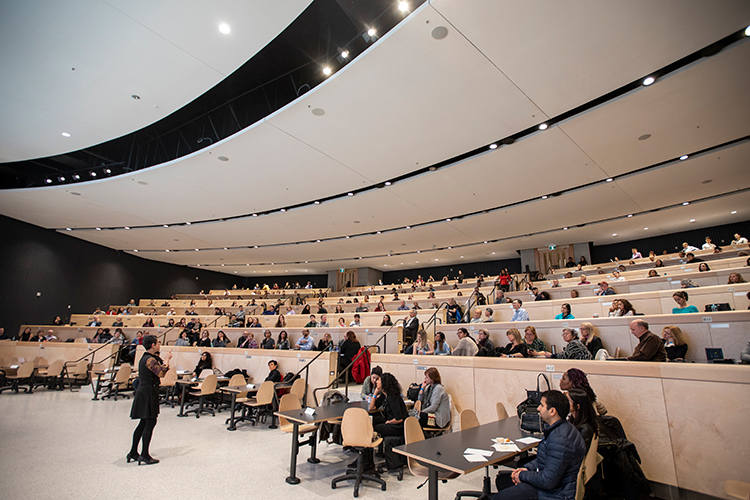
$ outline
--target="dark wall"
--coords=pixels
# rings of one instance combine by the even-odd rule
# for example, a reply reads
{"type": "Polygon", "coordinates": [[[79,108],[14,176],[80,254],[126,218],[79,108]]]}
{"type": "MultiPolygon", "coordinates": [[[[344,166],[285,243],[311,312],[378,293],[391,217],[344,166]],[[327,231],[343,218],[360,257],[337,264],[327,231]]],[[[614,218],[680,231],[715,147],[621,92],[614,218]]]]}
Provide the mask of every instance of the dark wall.
{"type": "Polygon", "coordinates": [[[387,284],[394,283],[401,283],[406,276],[413,281],[421,274],[426,281],[431,274],[438,281],[442,280],[443,276],[448,276],[449,279],[455,279],[459,269],[466,278],[472,278],[481,275],[496,277],[502,269],[506,268],[512,273],[517,273],[521,272],[521,259],[514,259],[498,260],[482,262],[463,263],[454,265],[430,267],[416,269],[387,272],[383,273],[383,283],[387,284]]]}
{"type": "Polygon", "coordinates": [[[273,284],[276,279],[281,287],[286,281],[305,283],[310,280],[315,287],[326,287],[328,275],[265,277],[263,281],[147,260],[9,218],[0,216],[0,234],[6,235],[0,242],[0,325],[10,332],[17,332],[21,324],[49,324],[58,314],[65,320],[72,314],[92,312],[96,307],[104,307],[110,304],[125,304],[132,298],[160,298],[179,293],[197,293],[201,290],[231,288],[235,283],[239,287],[252,287],[256,282],[273,284]]]}
{"type": "Polygon", "coordinates": [[[591,245],[591,263],[608,262],[616,256],[621,260],[626,260],[630,259],[633,247],[637,247],[645,258],[652,249],[658,256],[665,250],[669,253],[678,252],[682,247],[682,243],[686,242],[698,248],[704,244],[706,236],[710,236],[715,244],[722,247],[730,244],[733,239],[734,233],[738,233],[745,237],[750,237],[750,220],[738,223],[680,232],[655,237],[623,242],[615,244],[597,246],[591,245]]]}

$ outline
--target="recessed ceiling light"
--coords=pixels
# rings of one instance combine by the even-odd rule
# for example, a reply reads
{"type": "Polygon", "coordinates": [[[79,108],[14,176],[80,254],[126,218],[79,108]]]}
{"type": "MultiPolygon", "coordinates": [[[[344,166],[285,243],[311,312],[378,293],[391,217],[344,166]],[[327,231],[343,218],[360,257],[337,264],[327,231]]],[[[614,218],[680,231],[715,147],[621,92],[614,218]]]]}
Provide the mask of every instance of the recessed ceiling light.
{"type": "Polygon", "coordinates": [[[165,252],[167,252],[167,253],[171,251],[168,249],[166,249],[165,252]]]}
{"type": "Polygon", "coordinates": [[[689,223],[690,221],[691,223],[696,221],[696,219],[690,219],[689,223]]]}
{"type": "Polygon", "coordinates": [[[433,259],[436,261],[440,260],[436,258],[437,259],[433,259]]]}
{"type": "Polygon", "coordinates": [[[738,212],[736,211],[733,211],[729,213],[733,214],[736,214],[738,212]]]}
{"type": "Polygon", "coordinates": [[[375,36],[377,32],[375,28],[369,28],[367,32],[368,36],[373,37],[375,36]]]}
{"type": "Polygon", "coordinates": [[[350,235],[349,237],[348,235],[344,238],[349,239],[350,239],[350,235]]]}
{"type": "Polygon", "coordinates": [[[683,202],[683,204],[681,205],[685,206],[689,205],[689,202],[683,202]]]}
{"type": "Polygon", "coordinates": [[[191,222],[187,222],[184,224],[188,225],[191,225],[191,222]]]}
{"type": "Polygon", "coordinates": [[[343,59],[347,59],[349,56],[349,51],[347,50],[343,50],[340,54],[343,59]]]}
{"type": "Polygon", "coordinates": [[[569,228],[568,227],[564,227],[563,230],[568,230],[569,228]]]}
{"type": "Polygon", "coordinates": [[[105,173],[110,174],[111,174],[111,170],[108,168],[104,170],[105,173]]]}
{"type": "Polygon", "coordinates": [[[379,234],[377,235],[381,234],[381,231],[377,231],[376,234],[379,234]]]}
{"type": "Polygon", "coordinates": [[[385,184],[385,186],[390,186],[393,184],[389,181],[386,181],[385,184]]]}
{"type": "Polygon", "coordinates": [[[322,71],[324,75],[329,76],[332,72],[332,71],[330,67],[327,66],[323,68],[322,71]]]}
{"type": "Polygon", "coordinates": [[[51,184],[52,183],[52,179],[48,178],[44,181],[48,184],[51,184]]]}
{"type": "Polygon", "coordinates": [[[447,218],[446,221],[446,222],[450,222],[451,220],[451,218],[447,218]]]}
{"type": "Polygon", "coordinates": [[[451,245],[450,247],[449,245],[448,249],[452,249],[451,245]]]}
{"type": "Polygon", "coordinates": [[[628,218],[632,218],[633,216],[633,214],[628,214],[627,216],[628,218]]]}
{"type": "Polygon", "coordinates": [[[286,210],[287,209],[284,208],[280,209],[280,212],[285,212],[286,210]]]}
{"type": "Polygon", "coordinates": [[[225,251],[229,249],[226,247],[223,248],[225,251]]]}
{"type": "Polygon", "coordinates": [[[404,1],[400,1],[398,5],[398,10],[402,12],[408,12],[409,10],[409,6],[408,2],[404,1]]]}
{"type": "Polygon", "coordinates": [[[195,251],[198,252],[199,250],[200,249],[196,248],[195,251]]]}
{"type": "Polygon", "coordinates": [[[683,155],[678,159],[683,160],[689,159],[688,158],[689,156],[687,155],[683,155]]]}
{"type": "Polygon", "coordinates": [[[69,227],[65,229],[68,231],[71,231],[73,229],[69,227]]]}
{"type": "Polygon", "coordinates": [[[319,239],[317,239],[316,242],[319,243],[322,241],[319,239]]]}
{"type": "Polygon", "coordinates": [[[493,255],[494,255],[497,253],[495,252],[490,253],[493,255]]]}
{"type": "Polygon", "coordinates": [[[305,263],[309,263],[306,259],[305,263]]]}
{"type": "Polygon", "coordinates": [[[65,182],[66,178],[63,176],[61,176],[57,179],[61,182],[65,182]]]}
{"type": "Polygon", "coordinates": [[[649,228],[648,227],[644,227],[644,230],[648,230],[649,228]]]}
{"type": "Polygon", "coordinates": [[[258,245],[255,245],[254,248],[257,248],[255,249],[259,248],[258,245]]]}
{"type": "Polygon", "coordinates": [[[319,205],[320,203],[321,202],[316,200],[314,203],[315,205],[319,205]]]}
{"type": "Polygon", "coordinates": [[[253,213],[252,215],[253,217],[257,217],[259,215],[257,213],[253,213]]]}
{"type": "Polygon", "coordinates": [[[549,126],[545,123],[543,123],[538,126],[539,130],[546,130],[548,127],[549,126]]]}
{"type": "Polygon", "coordinates": [[[225,267],[225,263],[224,265],[222,262],[221,267],[225,267]]]}
{"type": "Polygon", "coordinates": [[[607,177],[606,182],[612,182],[613,180],[613,178],[608,178],[607,177]]]}
{"type": "Polygon", "coordinates": [[[411,229],[411,226],[406,226],[406,229],[411,229]]]}
{"type": "Polygon", "coordinates": [[[650,76],[648,77],[647,77],[643,80],[643,84],[644,86],[648,86],[654,83],[655,82],[655,78],[650,76]]]}
{"type": "Polygon", "coordinates": [[[746,34],[744,35],[750,37],[750,26],[748,26],[745,30],[744,34],[746,34]]]}
{"type": "Polygon", "coordinates": [[[74,174],[73,177],[74,180],[79,180],[80,178],[81,177],[77,174],[74,174]]]}
{"type": "Polygon", "coordinates": [[[62,132],[61,134],[62,136],[67,138],[71,137],[71,134],[66,132],[62,132]]]}
{"type": "Polygon", "coordinates": [[[247,262],[246,266],[250,266],[249,262],[248,264],[247,262]]]}
{"type": "Polygon", "coordinates": [[[139,250],[137,249],[132,250],[137,253],[139,250]]]}
{"type": "Polygon", "coordinates": [[[497,149],[497,144],[493,143],[494,144],[490,144],[489,148],[492,150],[497,149]]]}
{"type": "Polygon", "coordinates": [[[617,233],[613,233],[612,235],[613,237],[617,236],[617,233]]]}
{"type": "Polygon", "coordinates": [[[170,226],[168,224],[164,224],[163,226],[164,228],[168,228],[170,226]]]}
{"type": "Polygon", "coordinates": [[[221,33],[226,35],[230,33],[231,29],[229,25],[225,23],[221,23],[218,28],[221,33]]]}
{"type": "Polygon", "coordinates": [[[420,254],[422,252],[419,250],[418,249],[416,253],[420,254]]]}
{"type": "Polygon", "coordinates": [[[461,256],[459,257],[463,259],[464,257],[465,256],[461,256]]]}
{"type": "Polygon", "coordinates": [[[90,175],[91,177],[95,177],[97,176],[96,172],[92,171],[91,170],[90,175]]]}
{"type": "Polygon", "coordinates": [[[541,198],[542,200],[546,200],[548,197],[547,195],[543,195],[541,198]]]}
{"type": "Polygon", "coordinates": [[[489,242],[487,241],[482,242],[485,244],[486,244],[489,242]]]}
{"type": "Polygon", "coordinates": [[[96,228],[97,231],[101,231],[102,229],[99,227],[96,228]]]}

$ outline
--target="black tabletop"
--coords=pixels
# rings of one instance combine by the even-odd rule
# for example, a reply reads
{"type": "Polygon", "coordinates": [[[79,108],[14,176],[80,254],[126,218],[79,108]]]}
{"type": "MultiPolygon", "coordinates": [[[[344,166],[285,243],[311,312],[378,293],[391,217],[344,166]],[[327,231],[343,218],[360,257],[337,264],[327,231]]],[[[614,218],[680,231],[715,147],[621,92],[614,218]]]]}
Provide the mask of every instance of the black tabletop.
{"type": "MultiPolygon", "coordinates": [[[[465,474],[482,468],[488,465],[501,462],[518,454],[518,452],[503,453],[495,451],[493,447],[493,438],[502,437],[513,440],[533,436],[520,430],[518,417],[507,418],[507,419],[486,424],[467,430],[445,434],[441,436],[406,445],[395,447],[394,451],[402,454],[456,473],[465,474]],[[470,462],[464,458],[464,451],[468,448],[494,451],[492,455],[482,462],[470,462]]],[[[536,446],[536,442],[528,444],[515,442],[519,449],[524,451],[536,446]]],[[[542,438],[538,435],[533,437],[542,438]]]]}
{"type": "Polygon", "coordinates": [[[332,420],[343,417],[344,412],[350,408],[361,408],[368,409],[368,405],[367,401],[359,401],[351,403],[341,403],[323,406],[315,407],[315,413],[311,415],[305,413],[305,408],[298,410],[291,410],[280,412],[276,412],[275,415],[283,417],[291,421],[295,421],[302,424],[312,424],[329,420],[332,420]]]}

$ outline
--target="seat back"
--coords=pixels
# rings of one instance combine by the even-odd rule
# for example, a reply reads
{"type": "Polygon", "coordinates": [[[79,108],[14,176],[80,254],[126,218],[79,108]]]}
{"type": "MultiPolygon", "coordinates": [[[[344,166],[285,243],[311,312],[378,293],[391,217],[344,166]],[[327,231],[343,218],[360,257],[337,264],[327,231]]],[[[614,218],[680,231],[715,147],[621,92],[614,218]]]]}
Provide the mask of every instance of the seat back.
{"type": "Polygon", "coordinates": [[[114,380],[114,384],[120,385],[127,384],[129,380],[130,376],[132,372],[132,368],[130,364],[125,363],[120,366],[120,368],[116,374],[114,380]]]}
{"type": "Polygon", "coordinates": [[[207,376],[203,382],[201,386],[201,395],[207,395],[214,394],[216,391],[218,381],[216,375],[212,373],[212,374],[207,376]]]}
{"type": "Polygon", "coordinates": [[[464,409],[460,415],[460,426],[461,430],[464,430],[479,426],[479,422],[475,412],[471,409],[464,409]]]}
{"type": "Polygon", "coordinates": [[[87,375],[88,367],[88,361],[87,359],[83,359],[78,362],[75,366],[75,368],[73,372],[73,375],[77,377],[81,376],[85,377],[87,375]]]}
{"type": "Polygon", "coordinates": [[[247,382],[245,378],[241,373],[236,373],[238,374],[233,375],[231,379],[229,380],[228,387],[232,387],[234,388],[244,386],[248,383],[247,382]]]}
{"type": "Polygon", "coordinates": [[[588,451],[582,462],[577,478],[576,495],[576,500],[583,500],[585,493],[585,486],[586,484],[596,472],[599,461],[597,452],[598,448],[599,436],[595,435],[592,440],[588,451]]]}
{"type": "Polygon", "coordinates": [[[178,377],[177,375],[177,371],[175,367],[170,367],[169,369],[161,381],[161,385],[174,385],[178,377]]]}
{"type": "Polygon", "coordinates": [[[208,376],[213,374],[214,373],[212,369],[205,369],[201,371],[198,377],[199,379],[203,380],[207,378],[208,376]]]}
{"type": "MultiPolygon", "coordinates": [[[[287,393],[282,396],[279,405],[279,412],[291,410],[297,410],[301,409],[301,404],[299,398],[293,394],[287,393]]],[[[280,415],[279,418],[279,422],[282,427],[289,424],[288,420],[280,415]]]]}
{"type": "Polygon", "coordinates": [[[417,418],[413,417],[407,417],[404,423],[405,441],[406,444],[416,443],[425,439],[423,431],[417,418]]]}
{"type": "Polygon", "coordinates": [[[497,417],[499,421],[507,419],[509,415],[503,403],[501,402],[497,402],[496,405],[496,409],[497,417]]]}
{"type": "Polygon", "coordinates": [[[36,357],[34,360],[34,364],[37,368],[38,367],[41,365],[49,365],[48,361],[45,358],[41,357],[36,357]]]}
{"type": "Polygon", "coordinates": [[[373,443],[373,428],[371,419],[367,410],[360,408],[349,408],[344,413],[341,428],[343,439],[343,446],[362,447],[372,447],[373,443]]]}
{"type": "Polygon", "coordinates": [[[64,360],[59,359],[52,362],[47,370],[47,377],[59,377],[62,372],[64,364],[64,360]]]}
{"type": "Polygon", "coordinates": [[[84,337],[78,337],[74,339],[74,343],[88,343],[88,340],[84,337]]]}
{"type": "Polygon", "coordinates": [[[289,393],[294,395],[301,400],[302,400],[305,394],[305,379],[299,378],[294,381],[290,389],[289,393]]]}
{"type": "Polygon", "coordinates": [[[272,381],[264,381],[261,385],[257,393],[256,398],[256,402],[259,404],[270,404],[273,402],[274,392],[274,386],[272,381]]]}
{"type": "Polygon", "coordinates": [[[17,375],[20,378],[27,378],[31,376],[35,368],[33,360],[25,362],[18,368],[17,375]]]}

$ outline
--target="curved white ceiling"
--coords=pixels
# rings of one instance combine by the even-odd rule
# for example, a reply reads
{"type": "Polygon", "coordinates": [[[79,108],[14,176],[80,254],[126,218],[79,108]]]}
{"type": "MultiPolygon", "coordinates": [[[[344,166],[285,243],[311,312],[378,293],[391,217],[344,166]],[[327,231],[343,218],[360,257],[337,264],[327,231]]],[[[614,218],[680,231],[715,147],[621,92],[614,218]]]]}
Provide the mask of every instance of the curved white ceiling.
{"type": "Polygon", "coordinates": [[[747,141],[605,184],[604,179],[750,135],[748,78],[750,43],[745,40],[658,81],[513,144],[393,185],[354,196],[266,216],[188,226],[124,230],[123,226],[174,224],[272,210],[370,186],[482,146],[536,124],[640,78],[746,26],[750,20],[750,3],[733,1],[579,2],[537,9],[532,2],[486,2],[478,0],[435,0],[419,9],[351,64],[302,98],[238,134],[184,158],[132,174],[80,184],[0,192],[0,213],[49,228],[118,227],[122,229],[63,231],[74,236],[151,259],[245,275],[321,272],[344,267],[371,266],[385,271],[448,263],[515,257],[520,249],[589,241],[600,244],[750,219],[750,176],[747,141]],[[541,196],[599,181],[603,182],[545,200],[541,196]],[[430,35],[435,26],[447,26],[449,36],[439,41],[430,35]],[[726,195],[683,207],[682,201],[726,195]],[[448,222],[443,220],[472,212],[480,214],[448,222]],[[499,211],[492,208],[531,200],[499,211]]]}
{"type": "Polygon", "coordinates": [[[224,0],[220,2],[202,2],[195,0],[41,0],[30,2],[23,0],[6,0],[0,3],[0,162],[16,161],[55,155],[95,145],[132,132],[161,119],[203,94],[238,68],[280,33],[310,4],[312,0],[265,1],[261,0],[224,0]],[[220,33],[218,27],[223,22],[232,28],[228,36],[220,33]]]}

